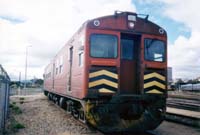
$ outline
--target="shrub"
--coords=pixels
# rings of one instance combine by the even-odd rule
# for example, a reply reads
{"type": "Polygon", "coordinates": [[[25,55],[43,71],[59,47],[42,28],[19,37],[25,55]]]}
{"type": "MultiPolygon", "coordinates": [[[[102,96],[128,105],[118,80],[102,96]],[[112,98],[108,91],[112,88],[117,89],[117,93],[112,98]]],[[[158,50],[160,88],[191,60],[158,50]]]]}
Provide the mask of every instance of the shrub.
{"type": "Polygon", "coordinates": [[[24,97],[20,97],[19,100],[25,100],[25,98],[24,97]]]}
{"type": "Polygon", "coordinates": [[[13,126],[13,128],[17,129],[21,129],[26,127],[22,124],[16,121],[16,122],[13,126]]]}

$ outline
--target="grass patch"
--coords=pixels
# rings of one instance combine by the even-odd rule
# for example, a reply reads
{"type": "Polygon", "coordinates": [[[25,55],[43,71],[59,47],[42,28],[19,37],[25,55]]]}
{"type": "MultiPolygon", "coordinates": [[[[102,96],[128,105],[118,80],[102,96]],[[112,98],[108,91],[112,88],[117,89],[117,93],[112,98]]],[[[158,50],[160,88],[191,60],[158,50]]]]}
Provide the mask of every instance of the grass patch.
{"type": "Polygon", "coordinates": [[[18,102],[21,104],[22,104],[25,102],[23,101],[18,102]]]}
{"type": "Polygon", "coordinates": [[[19,100],[25,100],[25,98],[24,97],[20,97],[19,100]]]}
{"type": "Polygon", "coordinates": [[[17,129],[22,129],[26,127],[22,124],[16,121],[15,122],[12,126],[12,128],[17,129]]]}
{"type": "Polygon", "coordinates": [[[11,104],[8,106],[12,109],[13,113],[17,114],[21,114],[22,112],[22,110],[15,104],[11,104]]]}
{"type": "Polygon", "coordinates": [[[22,112],[22,110],[17,106],[13,106],[13,108],[12,108],[15,113],[17,114],[21,114],[22,112]]]}
{"type": "Polygon", "coordinates": [[[13,104],[9,104],[9,108],[13,108],[14,105],[13,104]]]}
{"type": "Polygon", "coordinates": [[[18,132],[18,130],[26,128],[24,127],[26,126],[22,123],[17,121],[14,116],[11,115],[8,120],[6,124],[5,132],[4,133],[5,135],[14,134],[18,132]]]}

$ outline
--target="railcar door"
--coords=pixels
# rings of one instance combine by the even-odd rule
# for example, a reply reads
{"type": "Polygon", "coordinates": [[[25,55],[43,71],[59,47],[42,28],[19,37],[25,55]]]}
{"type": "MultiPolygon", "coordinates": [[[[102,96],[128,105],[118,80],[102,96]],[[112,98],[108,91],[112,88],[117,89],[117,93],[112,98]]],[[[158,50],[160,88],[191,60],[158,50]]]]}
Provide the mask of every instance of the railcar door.
{"type": "Polygon", "coordinates": [[[67,90],[68,92],[71,91],[71,83],[72,75],[72,71],[73,57],[73,46],[69,48],[69,64],[68,75],[67,79],[68,77],[67,82],[67,90]]]}
{"type": "Polygon", "coordinates": [[[54,73],[55,75],[55,63],[53,63],[53,67],[52,78],[52,90],[54,90],[55,78],[54,73]]]}
{"type": "Polygon", "coordinates": [[[135,94],[139,92],[139,72],[138,68],[139,69],[138,65],[140,58],[139,60],[140,41],[141,37],[139,36],[134,35],[130,34],[121,34],[121,50],[120,69],[120,93],[133,93],[135,94]]]}

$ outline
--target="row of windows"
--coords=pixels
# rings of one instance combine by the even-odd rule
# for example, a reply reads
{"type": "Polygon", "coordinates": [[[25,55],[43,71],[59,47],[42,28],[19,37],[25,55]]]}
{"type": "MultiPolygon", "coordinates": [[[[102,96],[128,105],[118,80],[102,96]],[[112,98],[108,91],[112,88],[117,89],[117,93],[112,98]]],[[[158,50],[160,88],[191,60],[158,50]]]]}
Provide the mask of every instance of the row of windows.
{"type": "MultiPolygon", "coordinates": [[[[117,36],[112,35],[98,34],[92,34],[90,40],[90,53],[91,57],[100,58],[117,58],[118,42],[117,36]]],[[[145,59],[150,61],[154,61],[161,62],[165,61],[165,54],[166,52],[164,42],[160,40],[152,39],[145,39],[144,42],[145,49],[144,50],[145,59]]],[[[133,60],[134,58],[134,49],[135,45],[134,43],[134,39],[123,38],[122,40],[121,38],[121,58],[127,60],[133,60]]],[[[81,67],[83,64],[83,59],[84,55],[83,51],[78,53],[78,60],[79,58],[78,65],[81,67]]],[[[73,56],[73,47],[70,47],[69,50],[69,60],[70,64],[72,64],[73,56]]],[[[56,65],[55,73],[56,75],[62,73],[63,67],[64,66],[60,65],[57,67],[56,65]]],[[[51,72],[46,75],[47,78],[51,76],[51,72]]]]}
{"type": "MultiPolygon", "coordinates": [[[[83,59],[84,55],[83,51],[80,51],[78,54],[78,61],[79,59],[78,64],[80,68],[83,64],[83,59]]],[[[73,47],[70,47],[69,50],[69,60],[70,64],[72,64],[73,56],[73,47]]]]}
{"type": "Polygon", "coordinates": [[[45,78],[50,78],[51,76],[51,72],[47,73],[44,77],[45,78]]]}
{"type": "MultiPolygon", "coordinates": [[[[57,74],[62,72],[62,65],[60,65],[59,68],[55,68],[55,73],[57,76],[57,74]]],[[[51,72],[50,72],[46,74],[45,73],[44,78],[50,78],[51,76],[51,72]]]]}
{"type": "MultiPolygon", "coordinates": [[[[80,68],[83,64],[83,55],[84,57],[83,52],[81,52],[78,54],[79,60],[78,66],[79,64],[80,68]]],[[[55,68],[55,74],[57,75],[62,73],[63,71],[63,65],[59,65],[61,66],[55,68]]],[[[50,78],[51,76],[51,72],[50,72],[44,76],[46,77],[44,78],[50,78]]],[[[72,57],[69,59],[71,62],[72,57]]],[[[73,52],[73,49],[69,49],[72,50],[73,52]]]]}
{"type": "MultiPolygon", "coordinates": [[[[59,68],[56,68],[55,71],[56,76],[57,74],[62,72],[62,65],[60,65],[59,68]]],[[[50,78],[51,76],[51,72],[47,73],[44,77],[46,78],[50,78]]]]}
{"type": "Polygon", "coordinates": [[[62,67],[64,66],[60,65],[61,66],[57,67],[55,73],[56,71],[56,75],[62,73],[62,67]]]}
{"type": "MultiPolygon", "coordinates": [[[[91,57],[100,58],[116,58],[117,56],[117,52],[118,48],[117,43],[118,45],[117,36],[112,35],[98,34],[92,34],[90,38],[90,55],[91,57]]],[[[150,61],[154,61],[161,62],[165,61],[166,54],[165,45],[163,41],[154,39],[145,39],[144,42],[145,49],[144,51],[145,59],[150,61]]],[[[134,59],[134,52],[137,52],[133,50],[135,46],[134,39],[123,38],[122,40],[121,38],[121,58],[123,59],[130,60],[134,59]]]]}

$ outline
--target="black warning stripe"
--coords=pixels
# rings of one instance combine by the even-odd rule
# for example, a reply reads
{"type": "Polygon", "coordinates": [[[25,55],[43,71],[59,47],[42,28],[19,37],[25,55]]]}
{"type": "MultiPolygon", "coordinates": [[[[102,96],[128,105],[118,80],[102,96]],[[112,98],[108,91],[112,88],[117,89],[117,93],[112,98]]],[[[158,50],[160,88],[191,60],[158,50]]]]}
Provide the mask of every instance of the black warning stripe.
{"type": "Polygon", "coordinates": [[[94,89],[98,90],[102,88],[104,88],[108,89],[112,91],[115,91],[116,93],[117,89],[117,88],[112,87],[105,84],[100,84],[102,85],[95,86],[88,89],[94,89]]]}
{"type": "Polygon", "coordinates": [[[144,80],[144,83],[153,82],[151,81],[156,81],[160,83],[165,84],[165,81],[162,80],[158,78],[154,77],[152,78],[151,78],[144,80]]]}
{"type": "Polygon", "coordinates": [[[90,69],[89,76],[89,83],[88,85],[90,90],[98,90],[100,92],[113,92],[115,93],[118,89],[118,76],[116,67],[94,67],[90,69]]]}
{"type": "Polygon", "coordinates": [[[118,83],[118,79],[113,78],[109,76],[103,75],[101,75],[96,77],[90,78],[89,77],[89,82],[98,81],[96,80],[104,79],[117,83],[118,83]]]}
{"type": "Polygon", "coordinates": [[[145,87],[145,92],[155,89],[162,92],[165,92],[165,90],[159,87],[154,85],[155,86],[153,86],[146,88],[145,87]]]}
{"type": "Polygon", "coordinates": [[[147,93],[157,94],[161,94],[165,93],[166,82],[166,78],[164,74],[163,76],[163,73],[159,72],[152,72],[152,71],[150,72],[148,71],[144,73],[144,92],[147,93]]]}

